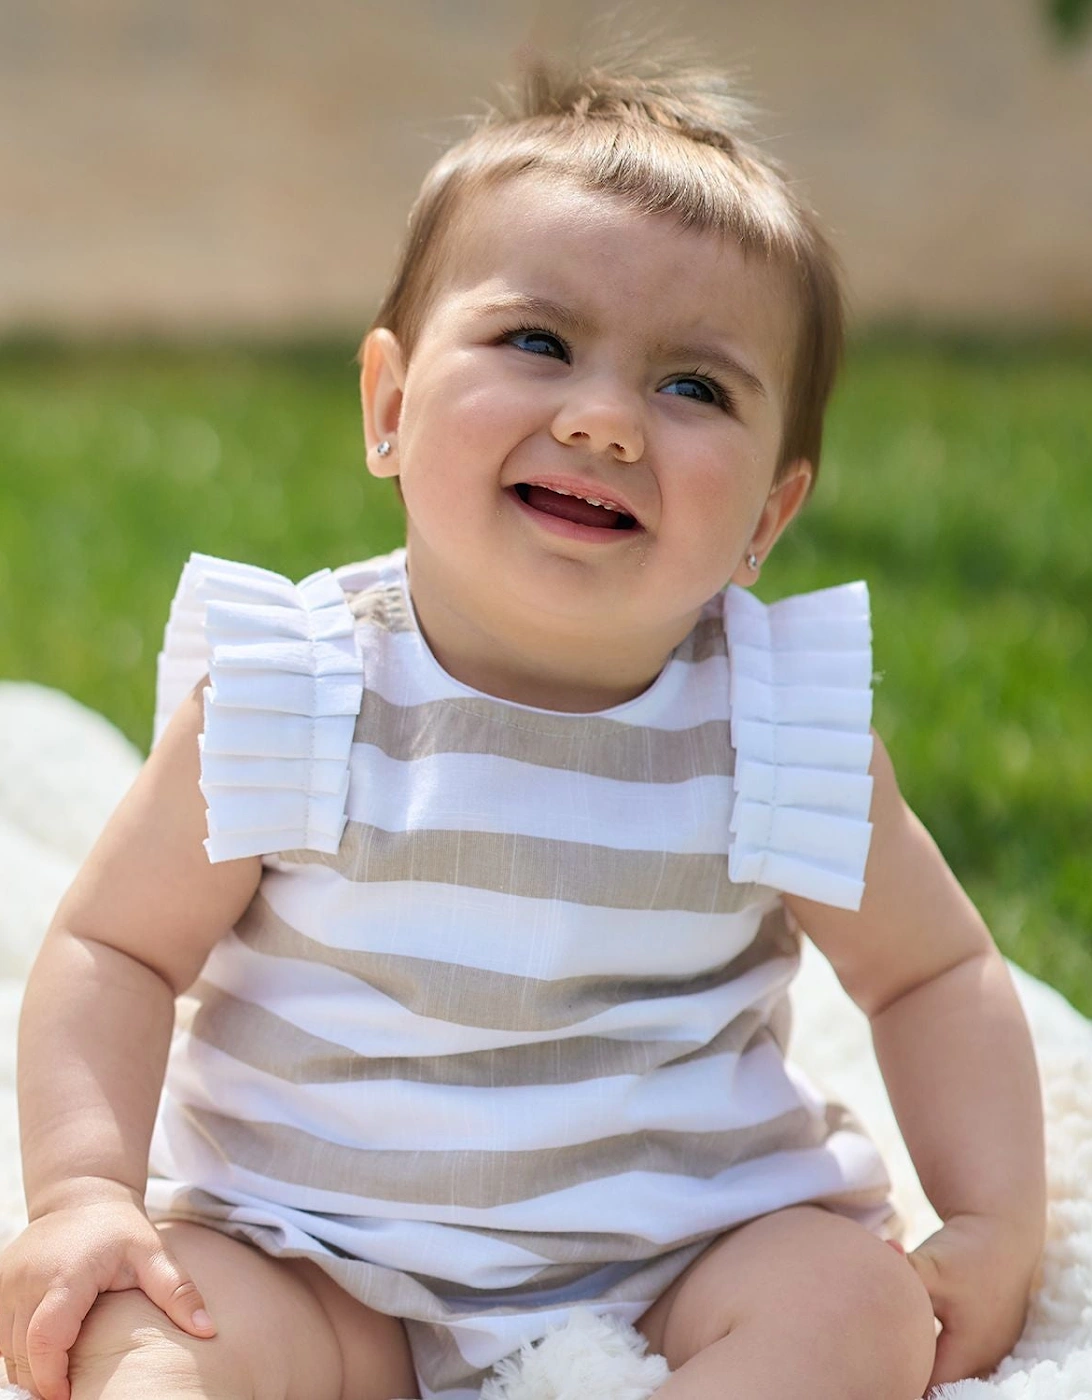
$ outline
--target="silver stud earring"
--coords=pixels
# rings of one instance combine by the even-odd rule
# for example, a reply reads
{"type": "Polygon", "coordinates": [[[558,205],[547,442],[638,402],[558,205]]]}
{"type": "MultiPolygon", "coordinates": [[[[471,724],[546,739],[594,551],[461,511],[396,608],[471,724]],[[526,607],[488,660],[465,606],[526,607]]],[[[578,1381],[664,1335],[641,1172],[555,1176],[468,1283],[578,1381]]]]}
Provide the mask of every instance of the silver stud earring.
{"type": "Polygon", "coordinates": [[[389,440],[384,440],[377,445],[375,450],[377,456],[382,457],[388,456],[392,450],[392,446],[389,440]]]}
{"type": "Polygon", "coordinates": [[[748,554],[746,561],[749,568],[753,571],[757,571],[758,567],[758,560],[755,554],[753,552],[748,554]]]}

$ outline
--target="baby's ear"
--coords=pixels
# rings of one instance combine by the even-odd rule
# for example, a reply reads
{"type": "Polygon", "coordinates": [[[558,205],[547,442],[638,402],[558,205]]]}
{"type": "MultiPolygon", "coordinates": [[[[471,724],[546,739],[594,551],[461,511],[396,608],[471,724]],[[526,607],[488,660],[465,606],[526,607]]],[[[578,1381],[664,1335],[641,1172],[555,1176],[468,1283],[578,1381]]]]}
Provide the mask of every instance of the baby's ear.
{"type": "Polygon", "coordinates": [[[780,475],[771,488],[744,559],[732,575],[732,581],[743,586],[752,586],[756,581],[762,563],[772,550],[778,538],[799,512],[807,497],[814,474],[812,464],[802,457],[790,464],[780,475]],[[752,555],[757,563],[752,567],[747,561],[752,555]]]}
{"type": "Polygon", "coordinates": [[[398,458],[396,450],[379,456],[375,450],[383,440],[394,444],[399,423],[405,378],[405,365],[399,341],[389,329],[382,327],[371,330],[364,342],[360,383],[368,470],[378,478],[398,475],[398,458]]]}

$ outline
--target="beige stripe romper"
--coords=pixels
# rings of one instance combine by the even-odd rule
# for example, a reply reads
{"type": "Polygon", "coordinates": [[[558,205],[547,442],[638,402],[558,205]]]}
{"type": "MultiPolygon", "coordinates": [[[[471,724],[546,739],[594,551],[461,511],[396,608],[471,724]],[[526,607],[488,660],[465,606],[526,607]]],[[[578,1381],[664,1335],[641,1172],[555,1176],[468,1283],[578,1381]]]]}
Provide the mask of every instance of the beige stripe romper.
{"type": "Polygon", "coordinates": [[[578,1301],[633,1322],[713,1238],[737,1223],[796,1202],[819,1201],[879,1230],[890,1214],[886,1176],[873,1146],[842,1110],[827,1104],[786,1060],[787,991],[800,951],[781,893],[857,907],[868,846],[871,657],[867,594],[861,583],[764,605],[734,586],[712,600],[652,686],[632,701],[594,714],[563,714],[496,700],[453,680],[436,662],[415,623],[402,550],[293,583],[267,570],[194,554],[181,577],[160,659],[157,737],[185,693],[209,670],[201,760],[211,861],[261,854],[263,879],[240,923],[213,950],[180,1015],[152,1144],[148,1205],[153,1218],[197,1219],[276,1254],[308,1256],[368,1306],[405,1318],[423,1394],[467,1400],[498,1360],[559,1324],[578,1301]]]}

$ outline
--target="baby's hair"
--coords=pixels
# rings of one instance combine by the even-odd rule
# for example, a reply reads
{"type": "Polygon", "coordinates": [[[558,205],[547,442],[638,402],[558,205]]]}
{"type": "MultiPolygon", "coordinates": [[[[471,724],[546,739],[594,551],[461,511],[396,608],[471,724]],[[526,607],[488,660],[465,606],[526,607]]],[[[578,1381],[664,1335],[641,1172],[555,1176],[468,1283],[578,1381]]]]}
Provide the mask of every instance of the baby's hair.
{"type": "Polygon", "coordinates": [[[409,362],[436,290],[458,252],[460,216],[481,192],[524,173],[569,179],[588,190],[611,195],[642,215],[670,215],[686,228],[713,232],[738,243],[746,255],[763,257],[784,269],[798,310],[799,322],[777,473],[802,457],[818,470],[824,412],[843,352],[844,313],[838,261],[811,208],[795,193],[784,170],[755,145],[751,105],[736,92],[727,74],[691,57],[684,44],[657,41],[655,52],[647,45],[624,38],[586,62],[565,62],[525,51],[520,82],[500,89],[502,101],[468,120],[471,133],[444,152],[428,172],[408,217],[408,230],[392,283],[372,324],[392,331],[409,362]]]}

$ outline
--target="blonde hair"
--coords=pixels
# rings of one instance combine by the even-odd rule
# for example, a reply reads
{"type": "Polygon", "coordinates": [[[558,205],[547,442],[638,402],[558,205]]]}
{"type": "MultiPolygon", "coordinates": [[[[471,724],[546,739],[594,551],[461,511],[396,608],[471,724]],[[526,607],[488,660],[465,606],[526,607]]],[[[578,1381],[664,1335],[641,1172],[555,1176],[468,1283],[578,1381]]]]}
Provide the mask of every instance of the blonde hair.
{"type": "Polygon", "coordinates": [[[733,90],[726,74],[689,59],[679,44],[658,44],[655,56],[642,45],[625,41],[579,67],[536,55],[525,60],[521,83],[500,90],[504,100],[470,121],[471,133],[447,150],[428,172],[409,214],[407,234],[391,284],[371,327],[387,327],[399,340],[408,364],[429,310],[432,291],[441,284],[460,214],[479,193],[523,174],[547,174],[620,199],[637,213],[671,215],[683,226],[736,240],[746,255],[760,255],[784,270],[798,308],[798,330],[777,474],[802,457],[818,469],[824,412],[844,349],[844,310],[837,259],[812,210],[795,194],[783,169],[754,144],[750,106],[733,90]]]}

